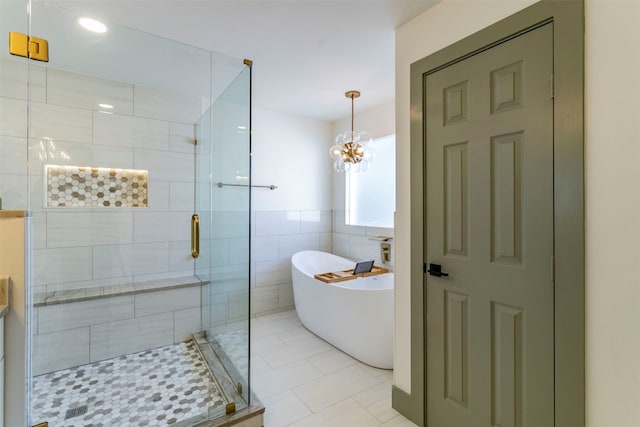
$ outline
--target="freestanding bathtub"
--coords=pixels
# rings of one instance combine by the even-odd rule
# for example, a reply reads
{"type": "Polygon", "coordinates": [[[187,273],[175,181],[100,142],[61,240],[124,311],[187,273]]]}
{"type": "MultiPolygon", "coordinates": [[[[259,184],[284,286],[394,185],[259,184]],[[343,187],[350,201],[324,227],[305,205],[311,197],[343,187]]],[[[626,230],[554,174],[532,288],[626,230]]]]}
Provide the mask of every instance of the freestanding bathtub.
{"type": "Polygon", "coordinates": [[[292,255],[292,278],[295,307],[302,324],[313,333],[353,357],[369,365],[390,370],[393,366],[393,272],[330,284],[314,279],[315,274],[351,269],[356,265],[353,261],[328,253],[317,251],[303,251],[292,255]]]}

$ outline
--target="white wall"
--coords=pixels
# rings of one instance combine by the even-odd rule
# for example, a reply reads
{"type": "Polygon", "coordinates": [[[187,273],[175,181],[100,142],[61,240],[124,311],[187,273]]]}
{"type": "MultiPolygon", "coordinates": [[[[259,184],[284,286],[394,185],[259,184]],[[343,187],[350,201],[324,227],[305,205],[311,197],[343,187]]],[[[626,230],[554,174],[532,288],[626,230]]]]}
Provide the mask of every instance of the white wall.
{"type": "Polygon", "coordinates": [[[252,157],[252,179],[254,185],[276,185],[279,189],[272,191],[258,188],[253,191],[252,207],[253,211],[295,210],[331,210],[332,169],[328,151],[332,137],[330,123],[289,114],[254,108],[253,114],[252,157]]]}
{"type": "MultiPolygon", "coordinates": [[[[640,38],[640,3],[621,0],[585,0],[585,109],[586,287],[586,402],[588,427],[614,426],[621,427],[636,427],[640,418],[640,343],[637,330],[640,323],[640,257],[637,243],[640,239],[640,205],[637,187],[640,177],[638,162],[640,158],[640,127],[637,117],[640,106],[640,88],[634,83],[640,73],[640,58],[628,46],[635,46],[640,38]]],[[[396,34],[396,87],[397,183],[396,246],[398,252],[396,274],[396,310],[395,385],[410,393],[410,299],[409,254],[410,250],[409,193],[400,189],[409,188],[409,83],[410,64],[525,7],[534,2],[478,0],[474,1],[445,0],[398,30],[396,34]]]]}
{"type": "Polygon", "coordinates": [[[635,427],[640,424],[640,320],[640,252],[637,245],[640,240],[640,203],[637,196],[640,179],[640,125],[638,119],[640,108],[640,88],[635,82],[640,74],[640,59],[634,47],[640,40],[640,3],[636,1],[603,0],[599,1],[587,0],[585,6],[586,29],[585,42],[586,73],[585,88],[586,113],[585,118],[586,256],[586,357],[587,421],[588,427],[610,426],[635,427]]]}

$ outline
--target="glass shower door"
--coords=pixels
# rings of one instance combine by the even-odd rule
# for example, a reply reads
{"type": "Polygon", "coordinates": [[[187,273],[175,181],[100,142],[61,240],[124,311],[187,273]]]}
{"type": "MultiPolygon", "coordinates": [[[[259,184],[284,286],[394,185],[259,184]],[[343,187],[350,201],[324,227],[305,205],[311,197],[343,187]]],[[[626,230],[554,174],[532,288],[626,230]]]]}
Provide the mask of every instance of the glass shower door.
{"type": "MultiPolygon", "coordinates": [[[[192,334],[202,330],[202,283],[195,275],[196,266],[190,250],[190,220],[195,203],[194,154],[194,130],[197,120],[243,68],[242,61],[109,23],[105,33],[91,33],[80,26],[76,13],[32,0],[18,1],[20,13],[30,9],[28,33],[49,40],[49,62],[29,62],[27,77],[17,82],[29,88],[26,99],[18,99],[15,93],[0,92],[2,114],[29,110],[29,119],[19,121],[28,129],[21,154],[2,142],[3,158],[6,149],[23,163],[10,177],[0,177],[9,207],[23,200],[32,213],[32,279],[28,286],[32,300],[27,318],[34,323],[27,334],[32,346],[32,387],[28,411],[26,426],[48,421],[50,425],[126,425],[191,425],[226,412],[222,396],[212,394],[217,386],[190,340],[192,334]]],[[[0,77],[17,60],[1,58],[0,77]]],[[[8,19],[3,6],[1,21],[8,19]]]]}
{"type": "Polygon", "coordinates": [[[196,171],[196,209],[200,219],[200,257],[196,259],[196,273],[203,282],[203,293],[202,318],[207,348],[215,354],[231,381],[232,394],[237,397],[236,404],[249,404],[249,312],[250,262],[250,99],[251,69],[249,64],[213,104],[211,108],[199,121],[197,126],[196,171]]]}

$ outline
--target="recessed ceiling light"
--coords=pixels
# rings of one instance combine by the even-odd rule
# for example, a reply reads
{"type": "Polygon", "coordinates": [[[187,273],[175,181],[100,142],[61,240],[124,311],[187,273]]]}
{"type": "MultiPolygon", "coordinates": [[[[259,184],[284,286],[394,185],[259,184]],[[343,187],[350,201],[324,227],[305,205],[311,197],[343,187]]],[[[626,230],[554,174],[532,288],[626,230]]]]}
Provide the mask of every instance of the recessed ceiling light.
{"type": "Polygon", "coordinates": [[[99,104],[98,104],[100,108],[109,109],[113,109],[114,107],[113,105],[101,103],[99,104]]]}
{"type": "Polygon", "coordinates": [[[94,19],[85,17],[78,18],[78,23],[87,30],[98,33],[103,33],[107,31],[106,25],[94,19]]]}

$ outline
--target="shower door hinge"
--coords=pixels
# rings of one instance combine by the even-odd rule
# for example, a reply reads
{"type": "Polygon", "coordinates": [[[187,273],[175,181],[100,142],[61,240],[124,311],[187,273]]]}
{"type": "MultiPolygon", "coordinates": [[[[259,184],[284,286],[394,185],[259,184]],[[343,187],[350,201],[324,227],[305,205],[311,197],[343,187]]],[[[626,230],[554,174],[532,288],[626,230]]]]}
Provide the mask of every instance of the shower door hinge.
{"type": "Polygon", "coordinates": [[[231,402],[226,405],[226,415],[228,415],[235,412],[236,408],[235,402],[231,402]]]}
{"type": "Polygon", "coordinates": [[[40,61],[47,62],[49,61],[48,47],[48,42],[47,40],[15,32],[9,32],[9,53],[13,55],[24,57],[40,61]]]}
{"type": "Polygon", "coordinates": [[[194,139],[193,142],[194,145],[198,145],[198,140],[196,139],[194,139]]]}

